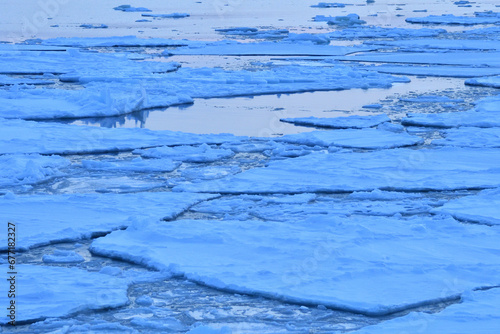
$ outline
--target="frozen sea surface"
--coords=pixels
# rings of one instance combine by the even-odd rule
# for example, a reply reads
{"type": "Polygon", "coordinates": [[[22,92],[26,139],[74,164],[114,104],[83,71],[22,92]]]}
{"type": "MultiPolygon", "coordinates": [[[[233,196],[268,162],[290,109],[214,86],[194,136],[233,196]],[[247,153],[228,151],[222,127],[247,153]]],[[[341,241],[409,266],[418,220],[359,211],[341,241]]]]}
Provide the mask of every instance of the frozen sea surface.
{"type": "MultiPolygon", "coordinates": [[[[168,3],[154,0],[126,3],[90,0],[85,2],[4,0],[0,5],[0,205],[3,221],[16,224],[17,326],[6,325],[8,319],[2,314],[0,332],[35,333],[297,333],[460,332],[491,333],[499,326],[498,206],[500,185],[499,80],[499,10],[496,0],[443,2],[410,0],[403,3],[357,0],[347,3],[323,3],[316,1],[187,1],[168,3]]],[[[7,234],[0,234],[0,268],[6,273],[9,266],[7,234]]],[[[9,280],[1,280],[0,306],[9,306],[9,280]]]]}

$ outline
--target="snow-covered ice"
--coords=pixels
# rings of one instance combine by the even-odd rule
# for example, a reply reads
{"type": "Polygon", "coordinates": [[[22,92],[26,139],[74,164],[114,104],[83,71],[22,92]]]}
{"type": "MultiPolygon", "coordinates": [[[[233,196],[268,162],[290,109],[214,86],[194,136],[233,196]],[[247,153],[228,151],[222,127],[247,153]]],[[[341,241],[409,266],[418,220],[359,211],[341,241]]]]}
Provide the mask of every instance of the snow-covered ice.
{"type": "Polygon", "coordinates": [[[358,153],[314,153],[301,157],[272,162],[266,168],[255,168],[224,179],[174,187],[174,191],[192,191],[234,194],[251,193],[256,194],[273,193],[334,192],[367,191],[376,189],[408,191],[446,190],[491,188],[500,186],[500,172],[498,168],[500,156],[498,149],[478,149],[445,147],[437,149],[397,149],[358,153]]]}
{"type": "Polygon", "coordinates": [[[262,295],[287,301],[321,305],[374,315],[386,314],[413,307],[453,299],[472,289],[497,285],[500,272],[497,265],[498,231],[482,226],[460,224],[452,219],[415,218],[406,220],[374,217],[344,218],[330,217],[312,217],[304,221],[275,222],[183,220],[172,222],[134,224],[125,231],[117,231],[94,241],[90,249],[97,254],[125,259],[159,269],[168,269],[175,273],[184,275],[191,280],[224,290],[262,295]],[[483,266],[475,265],[480,257],[483,266]],[[144,240],[148,240],[148,246],[144,246],[144,240]]]}
{"type": "MultiPolygon", "coordinates": [[[[17,265],[18,273],[16,277],[16,283],[19,288],[16,291],[16,311],[15,318],[16,322],[31,322],[51,317],[66,317],[78,313],[118,307],[126,305],[129,301],[127,297],[128,282],[126,280],[74,268],[69,268],[49,266],[27,265],[17,265]]],[[[8,291],[8,280],[2,279],[0,285],[3,291],[8,291]]],[[[8,304],[7,294],[3,294],[0,298],[3,306],[8,304]]],[[[3,313],[0,319],[1,324],[5,324],[10,320],[3,313]]],[[[4,272],[8,272],[6,264],[1,266],[4,272]]]]}
{"type": "MultiPolygon", "coordinates": [[[[12,197],[6,196],[0,197],[1,213],[11,221],[18,223],[22,231],[22,237],[18,239],[16,245],[17,249],[26,249],[57,242],[68,242],[95,236],[128,226],[131,222],[140,219],[173,219],[193,205],[201,201],[212,198],[216,195],[204,195],[188,193],[154,192],[146,192],[131,194],[92,194],[16,196],[12,197]]],[[[7,235],[2,233],[0,249],[7,250],[7,235]]]]}
{"type": "Polygon", "coordinates": [[[482,224],[491,225],[500,225],[500,189],[492,189],[490,190],[485,190],[475,195],[468,196],[453,200],[452,200],[440,207],[432,210],[437,213],[447,213],[460,220],[482,224]]]}

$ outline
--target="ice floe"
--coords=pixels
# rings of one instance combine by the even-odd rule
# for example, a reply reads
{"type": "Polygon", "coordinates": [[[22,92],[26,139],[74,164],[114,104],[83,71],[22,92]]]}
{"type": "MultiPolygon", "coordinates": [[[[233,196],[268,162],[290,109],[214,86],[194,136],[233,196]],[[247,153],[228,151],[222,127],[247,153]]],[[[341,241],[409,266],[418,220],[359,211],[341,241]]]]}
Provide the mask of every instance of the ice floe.
{"type": "Polygon", "coordinates": [[[273,222],[184,220],[169,222],[136,224],[123,231],[116,231],[93,242],[91,249],[96,254],[124,259],[159,269],[168,269],[192,280],[223,290],[263,295],[272,298],[300,303],[321,305],[373,315],[382,315],[421,305],[456,299],[463,293],[472,289],[498,285],[499,270],[497,265],[498,231],[483,226],[462,225],[452,219],[436,219],[424,218],[400,219],[369,217],[358,218],[312,217],[304,221],[273,222]]]}
{"type": "Polygon", "coordinates": [[[185,18],[190,16],[190,14],[184,13],[171,13],[167,14],[143,14],[141,15],[145,17],[160,18],[172,18],[176,19],[181,18],[185,18]]]}
{"type": "MultiPolygon", "coordinates": [[[[128,284],[126,280],[80,269],[50,266],[28,265],[17,265],[16,283],[20,288],[16,290],[16,306],[15,319],[16,323],[36,321],[51,317],[64,317],[73,315],[77,313],[100,310],[125,306],[129,301],[127,295],[128,284]]],[[[4,291],[8,291],[9,280],[3,279],[0,284],[4,291]]],[[[0,296],[0,300],[4,306],[9,303],[7,293],[0,296]]],[[[1,324],[5,324],[11,320],[4,315],[0,319],[1,324]]],[[[7,272],[7,265],[2,265],[3,272],[7,272]]]]}
{"type": "Polygon", "coordinates": [[[330,130],[308,132],[296,134],[287,135],[274,139],[278,142],[284,142],[305,145],[315,146],[315,145],[328,147],[333,146],[348,148],[371,149],[384,149],[416,145],[423,143],[423,140],[419,137],[403,133],[398,133],[370,128],[368,129],[352,129],[330,130]]]}
{"type": "Polygon", "coordinates": [[[88,47],[167,47],[184,46],[189,45],[190,42],[186,40],[177,40],[158,38],[141,38],[131,35],[129,36],[99,37],[61,37],[41,40],[40,42],[42,46],[56,46],[79,47],[87,48],[88,47]]]}
{"type": "Polygon", "coordinates": [[[500,76],[495,76],[493,77],[487,77],[470,79],[466,80],[465,83],[466,85],[477,86],[491,87],[496,88],[500,88],[500,76]]]}
{"type": "Polygon", "coordinates": [[[500,319],[500,288],[496,288],[483,291],[476,291],[464,294],[460,302],[449,306],[445,309],[436,313],[413,312],[405,316],[386,321],[380,324],[373,326],[368,326],[352,333],[359,334],[408,333],[414,333],[418,332],[448,334],[461,333],[493,333],[497,330],[500,319]]]}
{"type": "Polygon", "coordinates": [[[139,157],[132,160],[107,160],[103,161],[87,160],[82,160],[82,166],[89,170],[134,172],[144,173],[149,172],[171,172],[181,165],[181,162],[175,162],[170,159],[164,159],[144,160],[139,157]]]}
{"type": "Polygon", "coordinates": [[[112,8],[119,11],[128,12],[151,12],[151,10],[144,7],[133,7],[130,5],[122,5],[112,8]]]}
{"type": "Polygon", "coordinates": [[[165,146],[144,150],[134,150],[133,152],[147,158],[166,158],[178,161],[200,163],[211,162],[232,157],[234,152],[226,149],[212,148],[208,144],[203,144],[197,147],[193,146],[179,146],[171,147],[165,146]]]}
{"type": "Polygon", "coordinates": [[[432,24],[455,25],[469,25],[492,24],[500,24],[500,13],[493,12],[476,12],[474,17],[462,16],[457,16],[450,14],[444,14],[440,16],[435,15],[431,15],[426,17],[415,17],[407,18],[406,22],[412,23],[423,24],[432,24]]]}
{"type": "Polygon", "coordinates": [[[500,41],[494,40],[475,40],[469,39],[465,40],[461,39],[420,39],[416,40],[409,40],[387,41],[365,41],[364,44],[371,45],[379,45],[397,47],[401,49],[411,49],[413,48],[426,50],[433,49],[458,50],[477,50],[500,51],[500,41]]]}
{"type": "Polygon", "coordinates": [[[272,162],[267,167],[248,170],[237,175],[218,180],[174,187],[174,191],[195,191],[239,194],[246,193],[260,194],[267,193],[286,193],[325,192],[330,193],[380,189],[389,190],[417,191],[492,188],[500,186],[500,172],[498,168],[500,157],[498,149],[475,149],[446,147],[437,149],[397,149],[358,153],[314,153],[301,157],[272,162]]]}
{"type": "Polygon", "coordinates": [[[45,263],[77,263],[85,261],[85,259],[81,255],[76,252],[72,251],[59,250],[55,250],[52,254],[47,254],[43,255],[42,260],[45,263]]]}
{"type": "Polygon", "coordinates": [[[466,127],[461,127],[458,129],[450,129],[442,132],[443,139],[438,139],[431,142],[435,145],[466,147],[487,148],[500,148],[500,128],[498,123],[496,127],[488,128],[466,127]]]}
{"type": "Polygon", "coordinates": [[[447,213],[460,220],[489,225],[500,225],[500,189],[492,189],[490,190],[485,190],[475,195],[468,196],[457,199],[451,200],[442,206],[434,209],[433,212],[438,213],[447,213]]]}
{"type": "Polygon", "coordinates": [[[0,164],[2,167],[0,170],[0,187],[5,187],[23,185],[30,185],[46,181],[58,176],[62,176],[65,174],[60,170],[70,165],[70,161],[59,156],[44,156],[36,154],[29,154],[24,155],[20,154],[13,154],[11,155],[0,155],[0,164]]]}
{"type": "MultiPolygon", "coordinates": [[[[193,205],[201,201],[216,197],[215,195],[205,195],[185,193],[180,194],[169,192],[146,192],[133,194],[84,194],[16,196],[12,197],[6,196],[0,197],[0,203],[1,211],[9,220],[18,224],[22,230],[22,237],[17,240],[15,249],[24,250],[57,242],[66,242],[89,238],[95,236],[128,226],[132,221],[143,219],[173,219],[193,205]]],[[[0,238],[2,242],[0,249],[7,250],[7,235],[3,233],[0,238]]]]}
{"type": "Polygon", "coordinates": [[[389,117],[384,114],[379,115],[371,116],[350,116],[346,117],[326,118],[311,117],[295,118],[288,118],[280,119],[280,121],[305,126],[309,126],[331,128],[342,129],[353,128],[357,129],[371,127],[376,126],[382,123],[390,121],[389,117]]]}
{"type": "MultiPolygon", "coordinates": [[[[130,151],[140,148],[168,145],[218,144],[226,142],[237,142],[246,137],[238,137],[228,134],[208,134],[204,135],[170,131],[155,131],[138,128],[126,128],[114,129],[53,123],[49,123],[19,120],[2,120],[0,127],[0,154],[15,153],[70,154],[130,151]]],[[[127,168],[135,168],[129,164],[127,168]]],[[[114,166],[119,170],[119,165],[114,166]]]]}
{"type": "Polygon", "coordinates": [[[347,14],[349,15],[341,16],[336,16],[334,17],[330,16],[318,15],[313,18],[314,21],[321,22],[326,22],[330,25],[340,26],[343,27],[349,27],[358,26],[366,23],[366,21],[360,19],[359,15],[355,14],[347,14]]]}

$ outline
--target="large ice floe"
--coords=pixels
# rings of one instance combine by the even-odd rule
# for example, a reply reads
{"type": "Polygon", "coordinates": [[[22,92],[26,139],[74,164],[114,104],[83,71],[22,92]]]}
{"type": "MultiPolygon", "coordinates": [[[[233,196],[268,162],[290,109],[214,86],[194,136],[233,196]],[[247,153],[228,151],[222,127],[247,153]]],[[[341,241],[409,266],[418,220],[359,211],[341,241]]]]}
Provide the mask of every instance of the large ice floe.
{"type": "Polygon", "coordinates": [[[497,115],[500,110],[500,98],[497,96],[493,96],[476,101],[476,106],[470,110],[462,112],[436,113],[409,113],[406,118],[402,119],[402,125],[419,126],[425,126],[441,128],[451,128],[465,126],[487,128],[500,126],[500,121],[497,115]]]}
{"type": "Polygon", "coordinates": [[[18,152],[48,154],[74,154],[131,151],[135,149],[168,145],[220,144],[227,142],[238,142],[246,137],[239,137],[229,134],[195,134],[171,131],[154,131],[138,128],[130,128],[114,129],[40,122],[17,120],[10,120],[0,119],[0,154],[12,154],[18,152]]]}
{"type": "Polygon", "coordinates": [[[498,168],[500,157],[498,149],[481,148],[477,149],[447,147],[436,149],[397,149],[368,152],[334,153],[314,153],[301,157],[272,162],[267,167],[253,169],[220,180],[174,186],[175,191],[192,191],[240,194],[321,192],[331,193],[379,189],[386,190],[413,191],[468,189],[492,188],[500,186],[500,172],[498,168]]]}
{"type": "Polygon", "coordinates": [[[368,326],[358,331],[352,332],[356,334],[401,333],[439,333],[443,334],[466,333],[495,333],[498,329],[498,324],[500,321],[500,288],[495,288],[482,291],[476,291],[465,294],[461,299],[461,303],[455,304],[450,306],[438,313],[413,312],[405,316],[386,321],[376,326],[368,326]]]}
{"type": "MultiPolygon", "coordinates": [[[[0,198],[1,213],[11,221],[17,223],[22,231],[22,238],[17,239],[16,248],[22,250],[58,242],[67,242],[82,239],[86,239],[128,226],[132,222],[139,219],[173,219],[193,205],[201,201],[216,197],[215,195],[163,192],[146,192],[133,194],[91,194],[18,196],[6,195],[0,198]]],[[[6,250],[7,242],[7,235],[2,233],[0,250],[6,250]]]]}
{"type": "Polygon", "coordinates": [[[466,16],[457,16],[449,14],[444,14],[440,16],[435,15],[431,15],[426,17],[415,17],[407,18],[406,22],[412,23],[429,24],[457,25],[469,25],[492,24],[500,24],[500,13],[489,11],[491,12],[476,12],[474,17],[466,16]]]}
{"type": "Polygon", "coordinates": [[[124,259],[158,269],[168,269],[174,273],[181,274],[194,281],[223,290],[263,295],[272,298],[305,304],[316,304],[373,315],[382,315],[426,304],[456,299],[463,293],[474,289],[498,285],[500,270],[497,265],[498,231],[485,226],[462,225],[450,218],[446,219],[413,218],[403,219],[356,217],[346,218],[330,217],[311,217],[304,221],[277,222],[182,220],[174,222],[154,222],[133,224],[127,230],[114,232],[93,242],[90,250],[96,254],[124,259]],[[477,258],[481,258],[482,266],[477,266],[477,258]]]}
{"type": "Polygon", "coordinates": [[[451,215],[457,219],[463,221],[489,225],[500,225],[500,189],[493,189],[489,190],[485,190],[475,195],[468,196],[449,201],[441,207],[432,210],[437,213],[446,213],[451,215]]]}
{"type": "MultiPolygon", "coordinates": [[[[81,312],[95,311],[123,306],[128,303],[127,290],[129,284],[126,280],[99,273],[73,268],[31,265],[16,265],[18,272],[15,276],[15,284],[19,287],[16,291],[15,304],[15,321],[17,325],[26,322],[32,322],[51,317],[66,317],[81,312]]],[[[4,291],[9,291],[10,280],[2,279],[0,285],[4,291]]],[[[9,300],[6,293],[0,297],[0,302],[4,305],[9,305],[9,300]]],[[[12,320],[5,316],[5,311],[0,318],[0,323],[5,324],[12,320]]],[[[0,265],[4,272],[8,271],[8,265],[0,265]]]]}

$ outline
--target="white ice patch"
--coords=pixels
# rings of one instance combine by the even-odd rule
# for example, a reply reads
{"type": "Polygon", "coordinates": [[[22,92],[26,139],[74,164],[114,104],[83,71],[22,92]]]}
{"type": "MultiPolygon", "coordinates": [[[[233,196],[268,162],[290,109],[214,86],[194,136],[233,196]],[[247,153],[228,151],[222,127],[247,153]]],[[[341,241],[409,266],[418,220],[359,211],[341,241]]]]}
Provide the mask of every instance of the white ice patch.
{"type": "Polygon", "coordinates": [[[252,169],[224,179],[174,187],[174,191],[189,191],[227,193],[239,194],[244,193],[287,193],[368,191],[376,189],[386,190],[411,191],[442,190],[491,188],[500,186],[500,155],[498,149],[474,149],[445,147],[447,148],[414,150],[410,149],[398,149],[358,153],[314,153],[301,157],[271,162],[268,167],[252,169]]]}
{"type": "MultiPolygon", "coordinates": [[[[139,148],[167,145],[190,145],[208,143],[238,142],[243,138],[228,134],[194,134],[164,130],[165,131],[155,131],[139,128],[121,128],[117,129],[87,126],[68,125],[56,123],[48,123],[18,120],[0,120],[0,154],[7,154],[21,152],[25,153],[58,154],[91,153],[129,151],[139,148]]],[[[140,166],[141,162],[135,162],[140,166]]]]}
{"type": "Polygon", "coordinates": [[[430,29],[426,28],[418,29],[393,28],[389,27],[365,26],[357,26],[359,27],[347,28],[327,33],[328,36],[332,39],[342,38],[345,39],[359,39],[382,38],[410,38],[435,37],[447,32],[443,29],[430,29]]]}
{"type": "MultiPolygon", "coordinates": [[[[479,76],[488,76],[500,74],[500,68],[482,67],[447,66],[431,65],[414,65],[410,64],[400,65],[391,65],[381,64],[383,65],[361,67],[369,70],[376,71],[380,73],[384,73],[406,75],[435,76],[440,77],[472,78],[475,78],[479,76]]],[[[482,85],[483,82],[484,86],[495,85],[495,80],[491,80],[492,84],[488,78],[480,78],[478,79],[474,79],[466,80],[466,84],[475,85],[482,85]]]]}
{"type": "Polygon", "coordinates": [[[460,220],[468,221],[488,225],[500,225],[500,189],[493,189],[491,190],[484,190],[476,195],[468,196],[453,200],[451,200],[441,207],[435,209],[434,213],[447,213],[460,220]]]}
{"type": "MultiPolygon", "coordinates": [[[[180,194],[168,192],[152,192],[150,193],[124,194],[93,194],[71,195],[49,195],[17,196],[13,198],[0,197],[0,210],[9,220],[18,224],[21,232],[16,244],[17,249],[27,249],[56,242],[67,242],[87,238],[127,226],[136,219],[173,219],[191,206],[201,201],[214,198],[214,195],[204,195],[184,193],[180,194]]],[[[0,250],[7,250],[7,236],[5,232],[0,237],[1,242],[0,250]]]]}
{"type": "MultiPolygon", "coordinates": [[[[72,315],[80,312],[93,311],[124,306],[128,303],[127,291],[128,287],[128,281],[97,273],[93,273],[75,268],[31,265],[17,265],[16,285],[20,288],[16,289],[16,307],[15,318],[16,322],[42,320],[49,317],[63,317],[72,315]]],[[[7,293],[0,295],[0,302],[4,305],[10,305],[7,293]]],[[[3,279],[0,284],[4,292],[9,290],[9,280],[3,279]]],[[[10,321],[3,312],[0,323],[4,324],[10,321]]],[[[7,265],[1,265],[2,271],[7,272],[7,265]]]]}
{"type": "Polygon", "coordinates": [[[370,45],[379,45],[395,47],[407,49],[412,49],[410,48],[427,50],[432,49],[459,50],[472,50],[495,51],[500,51],[500,40],[477,40],[447,39],[417,39],[415,40],[382,41],[367,41],[363,44],[370,45]]]}
{"type": "Polygon", "coordinates": [[[274,139],[278,142],[283,142],[313,146],[334,146],[346,148],[375,149],[382,149],[411,146],[423,143],[423,140],[419,137],[411,135],[407,133],[398,133],[369,128],[367,129],[349,129],[333,130],[315,131],[296,134],[287,135],[274,139]]]}
{"type": "Polygon", "coordinates": [[[359,15],[355,14],[347,14],[349,15],[341,16],[332,16],[316,15],[313,19],[314,21],[319,22],[326,22],[330,25],[333,25],[343,27],[354,27],[365,24],[367,22],[365,21],[360,19],[359,15]]]}
{"type": "Polygon", "coordinates": [[[384,321],[377,325],[366,327],[358,331],[352,332],[354,334],[374,334],[397,333],[437,333],[444,334],[467,333],[495,333],[498,329],[498,325],[500,321],[500,288],[495,288],[484,291],[476,291],[465,294],[461,299],[460,303],[454,304],[439,312],[435,313],[413,312],[405,316],[389,320],[384,321]]]}
{"type": "Polygon", "coordinates": [[[498,266],[498,232],[483,226],[459,224],[452,219],[432,219],[428,218],[400,219],[367,217],[355,218],[315,217],[305,221],[272,222],[183,220],[172,222],[137,224],[94,241],[90,249],[97,254],[121,258],[161,269],[169,269],[190,279],[219,289],[261,295],[286,301],[316,304],[373,315],[381,315],[413,307],[456,298],[465,291],[481,287],[498,285],[500,270],[498,266]]]}
{"type": "Polygon", "coordinates": [[[293,118],[288,118],[280,119],[280,121],[305,126],[325,127],[327,128],[344,129],[351,128],[358,129],[377,126],[378,125],[385,122],[391,122],[388,116],[384,114],[380,115],[370,116],[350,116],[346,117],[324,118],[313,117],[293,118]]]}
{"type": "Polygon", "coordinates": [[[212,162],[232,157],[235,153],[233,151],[225,149],[211,148],[208,144],[203,144],[199,146],[177,146],[171,147],[165,146],[144,150],[134,150],[132,153],[139,154],[143,157],[148,158],[165,159],[165,158],[177,161],[197,163],[203,163],[212,162]]]}
{"type": "Polygon", "coordinates": [[[59,156],[43,156],[36,154],[27,155],[15,154],[13,155],[0,155],[0,166],[3,166],[0,170],[0,187],[5,187],[21,185],[27,185],[34,184],[49,180],[50,178],[65,175],[59,170],[70,165],[70,161],[59,156]]]}

